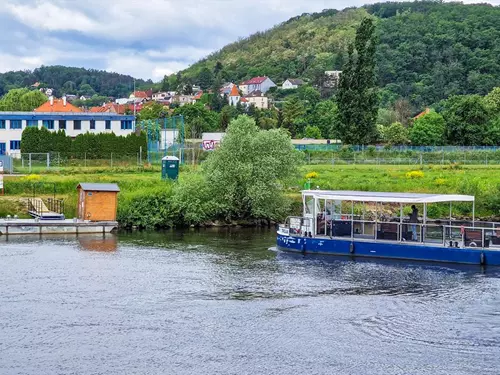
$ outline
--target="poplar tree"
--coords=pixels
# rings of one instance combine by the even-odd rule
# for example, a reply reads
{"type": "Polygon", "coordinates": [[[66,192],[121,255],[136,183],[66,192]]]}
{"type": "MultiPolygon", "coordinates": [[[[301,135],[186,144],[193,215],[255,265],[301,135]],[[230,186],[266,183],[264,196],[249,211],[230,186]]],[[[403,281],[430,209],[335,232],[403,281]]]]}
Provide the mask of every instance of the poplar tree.
{"type": "Polygon", "coordinates": [[[338,132],[343,143],[348,144],[368,144],[376,138],[376,121],[378,109],[378,95],[375,80],[375,57],[376,47],[375,26],[371,18],[364,18],[357,30],[354,44],[350,44],[348,51],[348,60],[341,73],[337,100],[339,116],[338,132]]]}

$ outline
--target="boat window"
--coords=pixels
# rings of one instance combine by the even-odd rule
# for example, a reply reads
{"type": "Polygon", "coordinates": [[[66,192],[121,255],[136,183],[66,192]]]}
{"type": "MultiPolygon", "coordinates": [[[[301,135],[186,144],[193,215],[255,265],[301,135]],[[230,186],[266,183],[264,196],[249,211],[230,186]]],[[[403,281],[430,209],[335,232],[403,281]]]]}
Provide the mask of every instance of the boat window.
{"type": "Polygon", "coordinates": [[[305,199],[305,213],[310,214],[312,214],[314,209],[314,198],[310,196],[306,196],[305,199]]]}

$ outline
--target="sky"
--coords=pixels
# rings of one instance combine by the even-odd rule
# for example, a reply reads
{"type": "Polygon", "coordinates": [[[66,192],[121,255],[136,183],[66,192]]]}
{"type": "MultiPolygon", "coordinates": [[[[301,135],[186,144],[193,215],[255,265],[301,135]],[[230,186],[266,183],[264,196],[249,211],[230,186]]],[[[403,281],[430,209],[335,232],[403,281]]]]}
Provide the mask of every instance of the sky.
{"type": "MultiPolygon", "coordinates": [[[[138,78],[159,80],[166,74],[171,74],[186,67],[227,44],[258,31],[265,30],[292,17],[305,13],[316,12],[330,8],[341,9],[351,6],[359,6],[371,2],[360,0],[199,0],[186,1],[175,0],[2,0],[0,11],[0,72],[24,69],[33,69],[42,65],[61,65],[100,69],[131,75],[138,78]]],[[[490,0],[491,4],[500,5],[500,0],[490,0]]]]}

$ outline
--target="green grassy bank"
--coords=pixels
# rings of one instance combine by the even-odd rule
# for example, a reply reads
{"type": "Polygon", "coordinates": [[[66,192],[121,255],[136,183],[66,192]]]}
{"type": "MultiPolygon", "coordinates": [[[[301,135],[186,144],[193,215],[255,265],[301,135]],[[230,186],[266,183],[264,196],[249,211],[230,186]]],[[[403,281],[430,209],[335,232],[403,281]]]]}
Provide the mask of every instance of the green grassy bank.
{"type": "MultiPolygon", "coordinates": [[[[287,187],[287,194],[294,203],[291,209],[298,211],[300,204],[300,191],[306,181],[306,173],[316,172],[317,176],[311,180],[313,188],[332,190],[350,190],[455,193],[476,195],[477,201],[477,214],[485,219],[500,218],[500,166],[462,166],[458,165],[438,166],[430,166],[419,169],[415,166],[320,165],[300,167],[300,174],[294,183],[287,187]]],[[[172,207],[171,200],[174,183],[162,181],[158,170],[142,170],[134,172],[108,169],[104,170],[97,169],[79,173],[75,169],[71,173],[57,174],[31,175],[16,177],[4,177],[6,195],[0,199],[0,216],[13,215],[26,216],[25,198],[32,196],[35,183],[38,196],[48,197],[52,196],[55,184],[57,198],[65,199],[65,213],[67,217],[75,217],[77,200],[76,187],[80,182],[117,183],[121,190],[119,197],[119,220],[129,226],[135,225],[142,227],[166,226],[176,224],[178,213],[172,207]]],[[[454,214],[464,216],[469,215],[470,205],[457,204],[454,208],[454,214]]],[[[193,177],[197,172],[194,168],[182,168],[180,180],[193,177]]],[[[437,215],[441,214],[439,207],[429,213],[437,215]]],[[[189,200],[191,195],[185,194],[185,200],[189,200]]],[[[447,208],[443,207],[443,214],[447,212],[447,208]]]]}

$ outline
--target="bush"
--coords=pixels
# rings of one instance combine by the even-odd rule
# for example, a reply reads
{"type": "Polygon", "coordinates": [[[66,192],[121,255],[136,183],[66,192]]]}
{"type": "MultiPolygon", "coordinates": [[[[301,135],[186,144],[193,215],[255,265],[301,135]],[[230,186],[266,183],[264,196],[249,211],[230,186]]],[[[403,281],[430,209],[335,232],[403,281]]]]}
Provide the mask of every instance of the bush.
{"type": "Polygon", "coordinates": [[[412,145],[418,145],[431,146],[442,145],[444,141],[444,136],[446,123],[442,115],[432,111],[427,114],[415,120],[414,124],[410,131],[409,135],[412,145]]]}
{"type": "Polygon", "coordinates": [[[422,171],[411,171],[406,173],[406,178],[411,179],[416,179],[423,178],[424,176],[424,172],[422,171]]]}
{"type": "Polygon", "coordinates": [[[392,145],[403,145],[408,144],[408,131],[400,122],[396,122],[385,128],[383,134],[383,139],[387,144],[392,145]]]}
{"type": "MultiPolygon", "coordinates": [[[[52,132],[44,128],[27,127],[22,133],[21,148],[21,153],[37,153],[58,152],[63,154],[76,154],[81,155],[86,154],[87,158],[91,159],[108,158],[112,152],[117,155],[137,155],[141,147],[145,152],[147,149],[147,140],[144,132],[139,135],[133,133],[126,136],[117,136],[113,133],[87,133],[78,135],[74,140],[65,134],[64,129],[57,132],[52,132]]],[[[145,158],[147,153],[143,152],[145,158]]]]}

